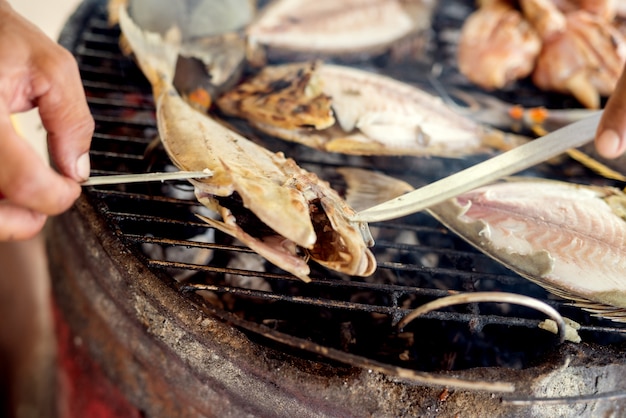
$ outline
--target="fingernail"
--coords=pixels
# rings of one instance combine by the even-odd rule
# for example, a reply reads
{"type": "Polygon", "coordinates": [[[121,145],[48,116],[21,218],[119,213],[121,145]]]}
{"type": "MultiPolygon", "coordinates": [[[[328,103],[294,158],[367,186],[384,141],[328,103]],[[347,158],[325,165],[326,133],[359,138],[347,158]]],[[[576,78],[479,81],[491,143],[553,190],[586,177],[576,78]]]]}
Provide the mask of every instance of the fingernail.
{"type": "Polygon", "coordinates": [[[83,181],[88,179],[90,175],[90,157],[88,151],[79,157],[76,163],[76,173],[80,181],[83,181]]]}
{"type": "Polygon", "coordinates": [[[615,131],[611,129],[607,129],[600,134],[597,139],[598,147],[598,151],[604,156],[610,158],[616,157],[619,151],[621,144],[621,140],[619,136],[615,131]]]}

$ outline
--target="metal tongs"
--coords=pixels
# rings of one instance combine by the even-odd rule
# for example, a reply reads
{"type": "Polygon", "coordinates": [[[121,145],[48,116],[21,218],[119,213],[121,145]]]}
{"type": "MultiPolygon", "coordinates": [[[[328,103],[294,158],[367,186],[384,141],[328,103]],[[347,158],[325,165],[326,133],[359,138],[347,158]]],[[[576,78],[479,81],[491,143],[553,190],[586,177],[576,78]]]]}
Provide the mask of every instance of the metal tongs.
{"type": "Polygon", "coordinates": [[[390,220],[421,211],[444,201],[455,197],[461,194],[523,170],[559,155],[569,149],[582,146],[593,140],[603,111],[600,111],[592,115],[490,159],[408,193],[359,212],[353,217],[352,221],[363,222],[374,222],[390,220]]]}

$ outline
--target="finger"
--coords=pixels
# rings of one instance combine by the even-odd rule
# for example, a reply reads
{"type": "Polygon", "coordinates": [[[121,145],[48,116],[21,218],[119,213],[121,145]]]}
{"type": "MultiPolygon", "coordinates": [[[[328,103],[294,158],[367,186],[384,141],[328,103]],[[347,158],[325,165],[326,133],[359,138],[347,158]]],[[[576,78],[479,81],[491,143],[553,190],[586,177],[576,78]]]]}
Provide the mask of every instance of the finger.
{"type": "Polygon", "coordinates": [[[603,114],[597,130],[595,142],[596,148],[599,154],[606,158],[614,158],[618,157],[626,151],[626,70],[620,77],[613,93],[608,100],[603,114]]]}
{"type": "Polygon", "coordinates": [[[0,111],[0,155],[2,162],[0,173],[0,191],[12,204],[44,214],[51,215],[58,214],[69,208],[80,194],[80,186],[74,181],[57,173],[49,167],[45,163],[32,146],[15,132],[8,116],[2,117],[0,111]]]}
{"type": "Polygon", "coordinates": [[[94,122],[87,104],[77,65],[72,55],[64,49],[57,45],[55,53],[47,55],[36,65],[46,73],[40,81],[43,87],[38,86],[38,80],[33,80],[34,91],[40,93],[36,98],[42,122],[48,133],[48,144],[51,157],[60,172],[79,182],[85,180],[89,177],[89,156],[88,152],[94,129],[94,122]]]}
{"type": "Polygon", "coordinates": [[[33,237],[40,232],[44,225],[47,218],[45,215],[26,209],[16,206],[5,200],[0,202],[0,241],[25,240],[33,237]]]}

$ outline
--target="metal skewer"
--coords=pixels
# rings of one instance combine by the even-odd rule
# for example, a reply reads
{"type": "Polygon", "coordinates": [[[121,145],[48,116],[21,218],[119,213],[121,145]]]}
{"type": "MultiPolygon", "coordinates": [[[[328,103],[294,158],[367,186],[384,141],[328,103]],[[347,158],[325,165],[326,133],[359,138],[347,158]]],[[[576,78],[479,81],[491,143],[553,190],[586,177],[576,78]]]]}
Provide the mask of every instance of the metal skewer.
{"type": "Polygon", "coordinates": [[[148,182],[175,180],[180,180],[197,179],[210,177],[214,174],[208,169],[203,171],[189,171],[167,172],[163,172],[136,174],[112,175],[92,177],[80,184],[83,186],[90,186],[103,185],[148,182]]]}

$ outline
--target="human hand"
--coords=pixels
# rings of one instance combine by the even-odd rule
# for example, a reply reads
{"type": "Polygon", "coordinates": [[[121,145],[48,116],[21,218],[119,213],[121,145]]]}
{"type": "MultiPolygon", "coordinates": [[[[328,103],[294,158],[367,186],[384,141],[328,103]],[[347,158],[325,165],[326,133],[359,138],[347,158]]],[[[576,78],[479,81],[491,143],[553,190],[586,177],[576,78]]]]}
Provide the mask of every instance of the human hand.
{"type": "Polygon", "coordinates": [[[77,65],[72,55],[45,35],[42,31],[15,12],[5,0],[0,0],[0,241],[26,239],[36,235],[42,228],[48,215],[56,215],[68,209],[81,193],[80,182],[88,178],[90,169],[88,152],[94,125],[85,97],[77,65]],[[34,107],[38,108],[43,125],[47,132],[49,154],[58,172],[49,167],[28,142],[21,138],[15,130],[10,118],[10,114],[28,110],[34,107]]]}
{"type": "Polygon", "coordinates": [[[596,149],[601,156],[610,159],[616,158],[623,154],[626,149],[626,69],[624,69],[612,94],[607,101],[597,132],[595,140],[596,149]]]}

